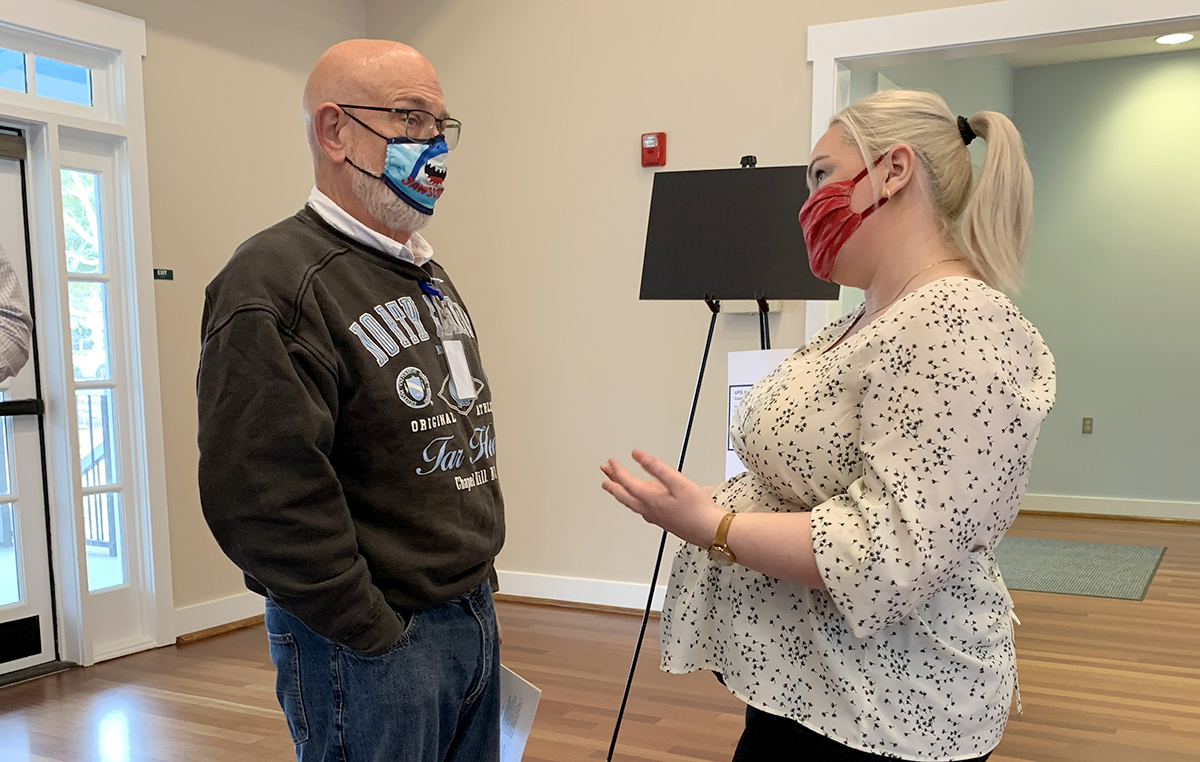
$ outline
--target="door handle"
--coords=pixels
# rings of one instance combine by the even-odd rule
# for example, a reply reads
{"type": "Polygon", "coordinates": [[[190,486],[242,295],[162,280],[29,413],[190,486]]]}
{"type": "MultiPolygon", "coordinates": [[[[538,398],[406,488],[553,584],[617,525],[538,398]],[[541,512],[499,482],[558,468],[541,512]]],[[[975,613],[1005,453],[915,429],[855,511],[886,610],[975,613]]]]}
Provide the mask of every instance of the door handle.
{"type": "Polygon", "coordinates": [[[39,416],[44,415],[44,404],[41,400],[35,399],[25,399],[0,402],[0,417],[6,417],[32,415],[39,416]]]}

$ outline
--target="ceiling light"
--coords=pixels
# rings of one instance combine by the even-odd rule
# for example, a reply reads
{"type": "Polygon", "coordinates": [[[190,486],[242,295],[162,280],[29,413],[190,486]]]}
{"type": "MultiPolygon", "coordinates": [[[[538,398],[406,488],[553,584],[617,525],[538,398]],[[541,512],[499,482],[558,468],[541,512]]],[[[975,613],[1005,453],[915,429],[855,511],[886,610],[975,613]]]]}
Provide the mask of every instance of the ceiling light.
{"type": "Polygon", "coordinates": [[[1189,33],[1176,33],[1162,36],[1156,39],[1157,43],[1165,45],[1176,45],[1191,41],[1195,36],[1189,33]]]}

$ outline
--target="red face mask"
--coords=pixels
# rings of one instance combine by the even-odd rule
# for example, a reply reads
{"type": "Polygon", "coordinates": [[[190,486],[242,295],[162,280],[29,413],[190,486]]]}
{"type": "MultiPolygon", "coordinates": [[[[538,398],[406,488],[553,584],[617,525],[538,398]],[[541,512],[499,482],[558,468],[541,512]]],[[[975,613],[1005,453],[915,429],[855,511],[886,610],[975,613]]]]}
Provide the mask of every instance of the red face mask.
{"type": "MultiPolygon", "coordinates": [[[[862,212],[854,212],[850,207],[850,200],[856,186],[868,175],[869,169],[865,169],[852,179],[826,185],[811,195],[802,208],[799,215],[812,272],[820,279],[830,281],[836,259],[842,247],[867,217],[890,199],[884,198],[862,212]]],[[[883,157],[874,163],[879,164],[883,157]]]]}

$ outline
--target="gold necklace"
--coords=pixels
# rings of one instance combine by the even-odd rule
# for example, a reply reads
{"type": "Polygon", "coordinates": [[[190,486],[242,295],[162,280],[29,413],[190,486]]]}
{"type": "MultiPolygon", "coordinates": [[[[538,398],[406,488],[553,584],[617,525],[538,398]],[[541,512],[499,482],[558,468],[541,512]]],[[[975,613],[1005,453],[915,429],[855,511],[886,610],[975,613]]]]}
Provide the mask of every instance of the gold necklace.
{"type": "Polygon", "coordinates": [[[905,294],[908,287],[918,276],[939,265],[951,262],[962,261],[964,257],[955,257],[938,261],[920,270],[904,284],[897,295],[890,301],[882,307],[866,316],[868,322],[872,318],[889,307],[905,294]]]}

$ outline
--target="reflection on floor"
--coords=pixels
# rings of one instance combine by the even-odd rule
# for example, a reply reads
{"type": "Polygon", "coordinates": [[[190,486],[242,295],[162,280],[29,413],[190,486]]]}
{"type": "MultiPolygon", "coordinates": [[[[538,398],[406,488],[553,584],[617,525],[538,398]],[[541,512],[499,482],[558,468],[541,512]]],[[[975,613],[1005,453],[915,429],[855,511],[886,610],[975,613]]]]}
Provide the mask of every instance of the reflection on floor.
{"type": "MultiPolygon", "coordinates": [[[[1023,623],[1016,636],[1025,715],[1013,717],[992,762],[1198,762],[1200,748],[1200,525],[1173,525],[1066,518],[1021,517],[1013,535],[1166,546],[1167,553],[1144,602],[1020,592],[1013,594],[1023,623]]],[[[261,627],[181,647],[170,647],[0,690],[0,761],[9,762],[103,760],[107,762],[285,762],[294,759],[274,692],[274,676],[261,627]]],[[[504,662],[545,690],[524,762],[603,760],[639,620],[634,617],[502,603],[498,607],[505,626],[504,662]]],[[[670,676],[657,672],[657,627],[651,628],[617,757],[622,762],[728,761],[740,732],[742,706],[709,675],[670,676]]]]}

